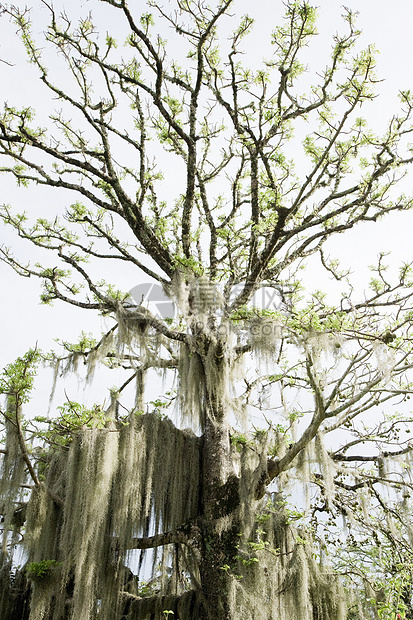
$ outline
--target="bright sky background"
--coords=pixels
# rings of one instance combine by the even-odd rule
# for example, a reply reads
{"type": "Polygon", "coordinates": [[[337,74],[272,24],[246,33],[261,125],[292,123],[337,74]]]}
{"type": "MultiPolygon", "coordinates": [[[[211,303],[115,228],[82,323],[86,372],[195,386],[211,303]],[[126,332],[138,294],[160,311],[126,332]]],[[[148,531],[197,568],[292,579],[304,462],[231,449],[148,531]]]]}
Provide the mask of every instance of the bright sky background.
{"type": "MultiPolygon", "coordinates": [[[[40,286],[39,281],[19,277],[0,262],[1,299],[0,310],[0,324],[2,328],[0,356],[0,367],[16,358],[37,342],[40,348],[46,350],[52,347],[54,337],[74,341],[80,330],[100,332],[100,319],[90,312],[67,308],[60,302],[53,307],[41,306],[38,301],[40,286]]],[[[397,89],[413,89],[412,46],[413,0],[346,0],[345,5],[360,12],[358,24],[363,31],[362,45],[374,44],[380,52],[377,59],[377,75],[385,81],[379,85],[380,97],[363,112],[375,129],[385,129],[385,122],[397,109],[397,89]]],[[[413,260],[411,233],[413,226],[413,213],[392,216],[383,224],[354,231],[346,242],[343,235],[337,245],[337,252],[344,260],[350,255],[353,267],[361,270],[364,265],[373,263],[379,250],[393,250],[393,261],[413,260]]],[[[21,102],[40,107],[36,73],[33,67],[25,63],[23,51],[14,34],[14,27],[3,17],[0,21],[0,57],[14,64],[13,68],[0,62],[0,82],[2,86],[2,99],[12,105],[16,97],[21,102]]],[[[340,16],[342,3],[338,0],[319,0],[319,35],[316,49],[312,50],[308,57],[309,67],[318,66],[321,71],[327,61],[331,37],[338,29],[343,29],[340,16]]],[[[0,201],[17,205],[20,210],[34,210],[41,217],[43,206],[49,212],[55,208],[49,192],[47,196],[38,189],[18,190],[12,181],[2,177],[0,201]]],[[[240,15],[247,12],[255,17],[254,11],[258,11],[256,27],[259,34],[258,40],[263,40],[277,23],[282,7],[281,0],[236,0],[233,11],[240,15]]],[[[81,8],[83,14],[94,9],[96,0],[55,0],[56,10],[66,6],[71,15],[81,8]]],[[[15,248],[15,254],[29,260],[31,247],[15,241],[12,235],[0,227],[0,242],[15,248]]],[[[31,5],[37,7],[33,17],[40,20],[37,31],[41,30],[40,22],[46,16],[39,0],[24,2],[18,1],[13,3],[18,6],[31,5]]],[[[127,291],[138,283],[130,274],[120,273],[115,284],[127,291]]],[[[60,211],[64,204],[63,195],[56,193],[56,209],[60,211]]],[[[266,54],[258,46],[249,52],[258,58],[266,54]]],[[[413,169],[404,191],[413,188],[413,169]]]]}

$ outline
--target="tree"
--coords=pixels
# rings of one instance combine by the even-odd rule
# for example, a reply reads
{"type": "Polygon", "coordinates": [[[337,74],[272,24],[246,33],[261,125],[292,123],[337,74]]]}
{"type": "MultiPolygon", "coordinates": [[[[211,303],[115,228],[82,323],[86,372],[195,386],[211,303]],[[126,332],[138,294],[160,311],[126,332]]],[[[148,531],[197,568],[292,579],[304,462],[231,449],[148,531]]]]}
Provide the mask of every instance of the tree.
{"type": "Polygon", "coordinates": [[[127,33],[122,48],[112,33],[100,38],[90,15],[76,23],[46,3],[51,20],[41,45],[33,35],[28,11],[2,4],[2,11],[17,27],[30,59],[58,110],[51,113],[46,127],[36,125],[34,110],[6,104],[0,119],[1,172],[14,176],[19,186],[44,186],[71,198],[64,212],[49,220],[2,207],[1,220],[51,260],[31,266],[1,247],[1,256],[19,275],[37,277],[43,282],[42,302],[62,302],[101,313],[113,322],[98,341],[84,333],[77,344],[64,343],[66,354],[45,356],[35,348],[4,369],[0,388],[8,402],[1,412],[5,434],[1,494],[3,505],[2,615],[36,618],[164,618],[229,620],[235,618],[331,619],[383,617],[411,613],[410,504],[410,410],[405,402],[410,398],[412,291],[411,267],[405,263],[392,278],[381,254],[368,291],[358,295],[349,277],[325,249],[338,234],[411,207],[412,201],[395,189],[413,160],[409,144],[413,98],[409,92],[400,92],[401,110],[391,118],[382,136],[373,135],[359,110],[374,98],[375,76],[373,50],[355,51],[359,33],[351,11],[344,11],[345,33],[334,37],[330,60],[304,94],[305,51],[316,33],[316,10],[307,1],[286,3],[284,20],[272,33],[272,56],[258,68],[249,68],[244,55],[254,19],[235,17],[236,0],[206,3],[180,0],[165,8],[150,0],[142,16],[123,0],[95,0],[95,11],[127,33]],[[37,365],[42,357],[56,366],[56,375],[83,360],[90,374],[98,364],[126,370],[125,382],[112,391],[112,404],[87,406],[68,399],[53,419],[23,416],[37,365]],[[161,288],[178,309],[175,315],[157,315],[144,304],[95,275],[117,260],[161,288]],[[335,297],[305,290],[300,268],[316,255],[342,291],[335,297]],[[149,403],[154,388],[144,389],[155,371],[174,375],[175,383],[149,403]],[[27,562],[22,573],[14,568],[11,553],[22,533],[27,562]],[[276,308],[252,303],[261,290],[278,300],[276,308]],[[341,518],[347,521],[347,546],[344,552],[341,518]],[[137,396],[132,405],[127,391],[135,381],[137,396]],[[47,46],[58,52],[49,70],[47,46]],[[169,33],[173,50],[161,36],[167,26],[169,33]]]}

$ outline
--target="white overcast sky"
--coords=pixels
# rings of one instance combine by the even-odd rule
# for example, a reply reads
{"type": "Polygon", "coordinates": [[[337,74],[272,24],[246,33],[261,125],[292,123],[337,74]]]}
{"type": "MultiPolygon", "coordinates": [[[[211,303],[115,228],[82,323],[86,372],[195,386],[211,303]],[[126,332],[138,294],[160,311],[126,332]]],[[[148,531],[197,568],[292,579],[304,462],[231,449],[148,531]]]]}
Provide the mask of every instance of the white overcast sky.
{"type": "MultiPolygon", "coordinates": [[[[75,339],[80,330],[100,332],[100,320],[89,312],[65,308],[60,303],[52,307],[40,306],[38,300],[40,288],[39,282],[19,277],[0,262],[1,299],[0,310],[1,339],[0,367],[16,358],[37,342],[45,350],[51,348],[54,338],[75,339]]],[[[359,12],[359,25],[363,32],[362,39],[363,45],[374,44],[380,52],[377,59],[377,74],[385,81],[379,86],[380,96],[366,113],[369,121],[377,128],[395,111],[397,89],[413,89],[412,47],[413,15],[413,0],[346,0],[345,5],[359,12]]],[[[372,262],[379,249],[394,250],[394,260],[413,260],[411,237],[413,218],[412,213],[394,217],[385,224],[354,232],[347,244],[342,243],[338,249],[340,256],[350,255],[361,266],[372,262]]],[[[25,63],[21,48],[16,41],[14,27],[3,17],[0,21],[0,58],[15,63],[13,67],[0,63],[1,98],[12,105],[15,96],[31,105],[40,105],[36,96],[37,84],[34,67],[25,63]]],[[[307,61],[311,67],[316,62],[321,71],[326,62],[331,36],[339,29],[343,29],[341,20],[342,4],[339,0],[319,0],[319,44],[309,53],[307,61]]],[[[282,3],[278,0],[237,0],[234,5],[234,12],[240,15],[246,12],[257,18],[257,28],[261,41],[276,26],[282,3]]],[[[35,210],[41,217],[43,204],[49,213],[54,207],[49,193],[47,197],[40,191],[18,191],[10,180],[2,178],[0,202],[18,205],[20,210],[35,210]]],[[[65,6],[71,14],[76,10],[93,11],[96,1],[74,0],[65,2],[59,0],[54,3],[58,10],[65,6]]],[[[20,242],[15,244],[12,236],[0,228],[0,242],[16,248],[16,256],[21,251],[28,260],[31,248],[24,249],[20,242]]],[[[38,0],[13,3],[19,6],[30,5],[37,7],[34,16],[40,19],[45,15],[38,0]]],[[[128,290],[139,283],[120,276],[115,284],[128,290]]],[[[60,211],[64,205],[61,195],[56,195],[56,209],[60,211]]],[[[257,46],[250,53],[261,57],[261,48],[257,46]]],[[[413,188],[413,171],[407,186],[413,188]]]]}

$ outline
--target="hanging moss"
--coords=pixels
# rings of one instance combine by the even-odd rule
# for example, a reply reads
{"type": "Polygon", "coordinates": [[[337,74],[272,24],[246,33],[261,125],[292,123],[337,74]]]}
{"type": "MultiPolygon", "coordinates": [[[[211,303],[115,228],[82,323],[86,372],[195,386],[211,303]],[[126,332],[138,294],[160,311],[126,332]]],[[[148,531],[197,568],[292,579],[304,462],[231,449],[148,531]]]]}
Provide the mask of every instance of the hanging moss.
{"type": "MultiPolygon", "coordinates": [[[[47,492],[45,486],[41,485],[32,492],[27,512],[25,544],[28,552],[28,562],[38,565],[42,562],[48,562],[52,561],[57,563],[60,558],[59,551],[59,540],[61,528],[61,512],[47,492]]],[[[30,603],[30,620],[41,620],[50,618],[55,600],[55,592],[59,587],[59,571],[53,571],[53,578],[36,579],[36,575],[32,575],[31,584],[32,593],[30,603]]]]}
{"type": "MultiPolygon", "coordinates": [[[[114,486],[113,499],[113,525],[119,551],[118,570],[122,567],[121,557],[126,558],[134,537],[171,531],[196,517],[199,513],[200,453],[200,440],[191,432],[178,430],[170,420],[150,414],[136,417],[120,434],[118,465],[118,471],[114,486]]],[[[161,548],[160,559],[156,549],[153,555],[153,570],[155,574],[159,559],[161,571],[159,580],[161,591],[176,594],[178,588],[173,588],[168,575],[168,567],[174,565],[179,548],[170,545],[161,548]]]]}
{"type": "Polygon", "coordinates": [[[314,441],[310,441],[299,454],[295,464],[298,478],[302,483],[304,497],[306,509],[308,509],[310,504],[310,486],[306,482],[311,479],[311,469],[317,457],[316,456],[314,441]]]}
{"type": "Polygon", "coordinates": [[[30,607],[29,603],[30,597],[30,588],[24,570],[20,570],[13,566],[13,565],[3,554],[0,558],[0,618],[7,620],[29,620],[30,607]]]}
{"type": "Polygon", "coordinates": [[[106,360],[108,353],[111,353],[117,346],[117,342],[114,334],[114,330],[110,330],[106,335],[104,335],[99,344],[99,346],[95,346],[87,356],[87,380],[92,381],[95,371],[95,370],[99,363],[106,360]]]}
{"type": "Polygon", "coordinates": [[[240,542],[237,566],[231,567],[231,613],[233,618],[272,620],[279,617],[288,620],[345,620],[347,616],[346,597],[338,579],[333,573],[327,574],[315,559],[316,551],[312,544],[311,538],[305,530],[297,532],[289,524],[282,497],[276,493],[255,518],[255,525],[246,538],[243,534],[240,542]]]}
{"type": "Polygon", "coordinates": [[[205,422],[204,418],[205,414],[205,401],[206,397],[205,388],[205,373],[201,358],[197,352],[192,352],[188,344],[182,343],[180,352],[178,374],[179,378],[178,393],[180,408],[183,420],[190,418],[191,423],[203,427],[205,422]]]}
{"type": "Polygon", "coordinates": [[[19,531],[18,524],[15,519],[16,509],[24,503],[24,497],[21,486],[25,481],[26,474],[24,460],[20,448],[17,426],[12,419],[13,404],[9,398],[8,407],[8,416],[4,418],[5,432],[5,436],[4,453],[2,457],[0,469],[0,511],[2,515],[2,541],[1,552],[5,557],[9,557],[9,552],[13,547],[18,537],[19,531]]]}
{"type": "Polygon", "coordinates": [[[113,478],[116,472],[117,463],[118,437],[114,427],[110,426],[104,430],[91,429],[85,430],[76,437],[69,453],[67,472],[67,489],[65,501],[64,519],[61,538],[61,551],[64,557],[63,578],[65,584],[72,578],[74,582],[71,610],[72,618],[91,618],[96,612],[96,602],[99,597],[100,588],[106,567],[109,562],[110,545],[107,544],[109,534],[107,520],[110,513],[110,501],[113,478]]]}
{"type": "Polygon", "coordinates": [[[242,375],[242,362],[236,358],[232,345],[233,336],[228,325],[221,324],[218,330],[222,332],[222,337],[212,333],[207,337],[203,336],[196,351],[184,342],[181,346],[178,374],[179,378],[178,389],[178,395],[181,414],[183,421],[188,420],[194,428],[205,429],[206,416],[218,414],[218,410],[213,412],[215,405],[221,410],[221,422],[226,418],[224,411],[232,411],[242,423],[245,417],[245,408],[237,400],[231,390],[242,375]]]}
{"type": "Polygon", "coordinates": [[[249,339],[256,363],[265,370],[268,370],[271,364],[273,364],[280,347],[283,326],[281,320],[276,320],[269,317],[261,317],[257,316],[249,323],[249,339]]]}
{"type": "MultiPolygon", "coordinates": [[[[340,620],[346,618],[345,599],[334,576],[328,574],[329,569],[315,560],[316,551],[306,530],[298,534],[289,523],[282,496],[274,495],[255,502],[253,494],[266,472],[269,446],[274,438],[264,431],[228,447],[228,470],[222,474],[220,496],[216,496],[217,509],[207,523],[203,511],[202,485],[205,473],[202,468],[203,438],[179,429],[166,417],[156,414],[131,414],[128,424],[107,420],[104,428],[80,428],[67,446],[52,450],[44,465],[45,482],[34,489],[28,506],[25,541],[28,557],[27,573],[31,587],[30,620],[94,620],[98,614],[100,619],[164,620],[164,610],[170,610],[178,620],[196,620],[206,603],[202,595],[203,562],[198,549],[177,543],[160,545],[148,555],[152,565],[152,582],[145,589],[140,582],[139,570],[143,565],[144,553],[137,550],[136,539],[174,531],[195,520],[197,529],[215,550],[218,571],[227,589],[228,617],[246,620],[322,620],[340,620]]],[[[210,399],[229,404],[231,396],[225,386],[237,366],[225,350],[226,342],[208,338],[203,356],[196,353],[183,358],[181,371],[188,390],[183,406],[187,409],[200,400],[199,412],[207,407],[210,399]]],[[[327,497],[332,499],[332,462],[320,436],[313,451],[303,457],[305,469],[315,461],[323,474],[327,497]]],[[[211,426],[218,439],[226,435],[225,421],[214,420],[211,426]]]]}
{"type": "MultiPolygon", "coordinates": [[[[177,429],[170,420],[154,414],[132,415],[129,424],[120,426],[109,421],[104,429],[83,428],[75,435],[68,449],[56,451],[45,467],[46,481],[33,491],[28,508],[25,540],[30,567],[46,567],[44,571],[28,571],[31,588],[30,620],[93,620],[97,614],[103,619],[164,620],[164,611],[170,609],[178,620],[195,620],[201,615],[204,604],[200,589],[201,577],[198,557],[191,548],[180,544],[163,545],[152,556],[152,582],[145,590],[136,574],[139,564],[135,556],[133,563],[135,575],[127,565],[137,537],[172,531],[202,514],[200,503],[201,459],[202,440],[191,432],[177,429]],[[63,499],[63,506],[53,500],[50,491],[63,499]]],[[[231,456],[238,473],[236,500],[231,510],[211,523],[210,533],[214,545],[224,548],[231,563],[220,568],[228,584],[229,613],[231,617],[246,620],[273,620],[280,617],[289,620],[345,620],[346,612],[345,598],[337,578],[315,560],[316,551],[306,530],[296,532],[289,523],[282,495],[274,494],[257,502],[251,500],[251,491],[258,483],[265,468],[269,438],[267,433],[258,433],[256,437],[248,438],[240,447],[233,445],[231,456]]]]}
{"type": "Polygon", "coordinates": [[[390,381],[395,363],[395,359],[394,350],[390,348],[386,344],[379,342],[373,342],[372,346],[376,359],[377,367],[378,371],[382,374],[384,382],[387,384],[390,381]]]}
{"type": "MultiPolygon", "coordinates": [[[[179,430],[168,420],[152,414],[133,416],[130,424],[118,427],[111,423],[104,429],[84,429],[76,434],[68,451],[62,451],[49,462],[46,483],[49,489],[64,499],[64,509],[54,502],[42,485],[32,493],[28,511],[26,543],[31,564],[54,567],[46,579],[37,579],[31,574],[32,590],[30,620],[93,619],[99,609],[99,618],[121,617],[126,603],[123,591],[132,589],[126,586],[128,555],[136,537],[174,529],[199,514],[200,442],[193,433],[179,430]]],[[[179,545],[168,545],[163,548],[160,560],[161,572],[159,583],[165,594],[182,593],[182,584],[169,576],[169,566],[179,567],[183,556],[179,545]]],[[[185,564],[192,565],[187,550],[185,564]]],[[[192,572],[196,578],[197,566],[193,564],[192,572]]]]}
{"type": "Polygon", "coordinates": [[[235,525],[239,527],[237,546],[233,564],[224,567],[228,574],[230,586],[230,608],[231,618],[241,618],[245,620],[273,620],[277,618],[289,620],[345,620],[347,616],[346,598],[337,578],[329,568],[316,561],[317,553],[309,533],[304,529],[298,532],[290,524],[285,500],[281,494],[275,492],[270,499],[266,496],[259,502],[251,502],[251,490],[256,484],[265,467],[266,449],[269,440],[267,434],[261,433],[256,439],[252,438],[242,444],[242,450],[233,455],[239,459],[240,479],[240,507],[222,522],[217,533],[221,537],[235,525]]]}
{"type": "Polygon", "coordinates": [[[327,507],[331,507],[334,500],[335,493],[334,480],[335,468],[334,463],[325,447],[323,434],[319,431],[315,439],[315,455],[322,473],[325,498],[327,507]]]}
{"type": "Polygon", "coordinates": [[[119,304],[116,315],[118,326],[115,339],[110,335],[104,343],[102,354],[97,350],[94,356],[96,360],[92,359],[92,363],[96,363],[100,356],[101,360],[114,345],[117,357],[121,358],[126,351],[130,354],[134,349],[139,352],[139,359],[141,364],[151,365],[158,352],[162,339],[161,335],[155,330],[150,327],[145,319],[145,309],[141,309],[137,310],[135,306],[125,307],[119,304]]]}

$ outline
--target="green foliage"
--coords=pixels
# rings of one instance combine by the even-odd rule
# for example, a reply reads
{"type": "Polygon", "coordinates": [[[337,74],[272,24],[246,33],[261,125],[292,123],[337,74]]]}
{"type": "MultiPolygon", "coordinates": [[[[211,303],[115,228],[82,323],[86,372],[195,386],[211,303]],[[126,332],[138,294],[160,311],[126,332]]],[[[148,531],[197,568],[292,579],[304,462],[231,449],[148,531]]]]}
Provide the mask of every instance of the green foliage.
{"type": "Polygon", "coordinates": [[[84,405],[74,401],[68,401],[63,405],[57,407],[59,414],[55,419],[49,419],[43,416],[35,416],[34,421],[43,425],[47,424],[47,428],[39,428],[37,432],[38,436],[44,440],[46,444],[64,447],[69,446],[73,438],[73,434],[80,430],[85,428],[94,429],[101,429],[105,427],[107,422],[107,414],[101,405],[96,404],[92,408],[88,408],[84,405]]]}
{"type": "Polygon", "coordinates": [[[43,582],[49,579],[52,575],[54,569],[62,564],[54,560],[43,560],[39,562],[31,562],[27,564],[26,569],[28,577],[32,580],[36,582],[43,582]]]}
{"type": "MultiPolygon", "coordinates": [[[[103,279],[96,283],[96,287],[102,290],[102,295],[106,296],[110,300],[116,302],[121,301],[125,301],[129,297],[129,293],[126,293],[118,289],[113,285],[108,283],[103,279]]],[[[96,301],[100,301],[100,297],[95,296],[96,301]]]]}
{"type": "Polygon", "coordinates": [[[237,433],[239,434],[232,434],[230,437],[231,444],[236,447],[237,451],[242,452],[243,448],[247,446],[251,446],[252,444],[251,440],[249,439],[248,438],[246,434],[242,433],[237,433]]]}
{"type": "Polygon", "coordinates": [[[150,406],[151,404],[153,408],[153,413],[160,419],[166,419],[168,416],[167,409],[170,405],[170,401],[162,399],[163,398],[158,398],[150,402],[150,406]]]}
{"type": "MultiPolygon", "coordinates": [[[[237,546],[239,553],[233,557],[241,564],[240,565],[246,568],[252,567],[254,565],[258,565],[260,561],[260,554],[263,552],[271,554],[275,558],[279,556],[280,550],[272,547],[269,541],[265,539],[266,535],[266,531],[262,527],[257,527],[255,531],[255,540],[249,540],[237,546]]],[[[264,525],[271,517],[271,511],[265,513],[266,519],[261,519],[256,522],[264,525]]]]}
{"type": "Polygon", "coordinates": [[[185,258],[187,257],[177,255],[175,258],[176,268],[180,268],[184,267],[189,272],[194,274],[201,277],[204,273],[204,266],[197,260],[193,257],[185,258]]]}
{"type": "Polygon", "coordinates": [[[265,317],[279,319],[281,314],[277,311],[266,308],[252,307],[246,306],[239,306],[235,312],[231,313],[230,320],[236,324],[241,323],[248,320],[252,320],[256,319],[260,317],[264,318],[265,317]]]}
{"type": "Polygon", "coordinates": [[[395,563],[393,567],[392,574],[388,575],[385,580],[376,582],[375,586],[381,593],[384,600],[377,601],[377,608],[380,620],[394,620],[395,617],[398,620],[405,620],[408,609],[405,601],[406,593],[411,592],[413,569],[413,563],[395,563]],[[396,615],[399,614],[400,618],[396,615]]]}
{"type": "Polygon", "coordinates": [[[95,347],[99,342],[93,337],[91,333],[87,334],[86,332],[82,331],[80,335],[77,343],[70,343],[66,341],[61,342],[62,346],[68,351],[72,353],[84,353],[88,352],[95,347]]]}
{"type": "Polygon", "coordinates": [[[143,580],[139,582],[138,595],[138,596],[142,597],[151,596],[155,595],[159,590],[159,584],[156,579],[150,579],[152,580],[148,581],[143,580]]]}
{"type": "Polygon", "coordinates": [[[0,394],[4,394],[10,396],[14,399],[18,400],[19,404],[28,402],[30,393],[33,387],[34,378],[37,373],[37,367],[41,359],[41,352],[37,349],[30,349],[24,356],[20,357],[14,362],[7,365],[2,372],[0,376],[0,394]]]}

